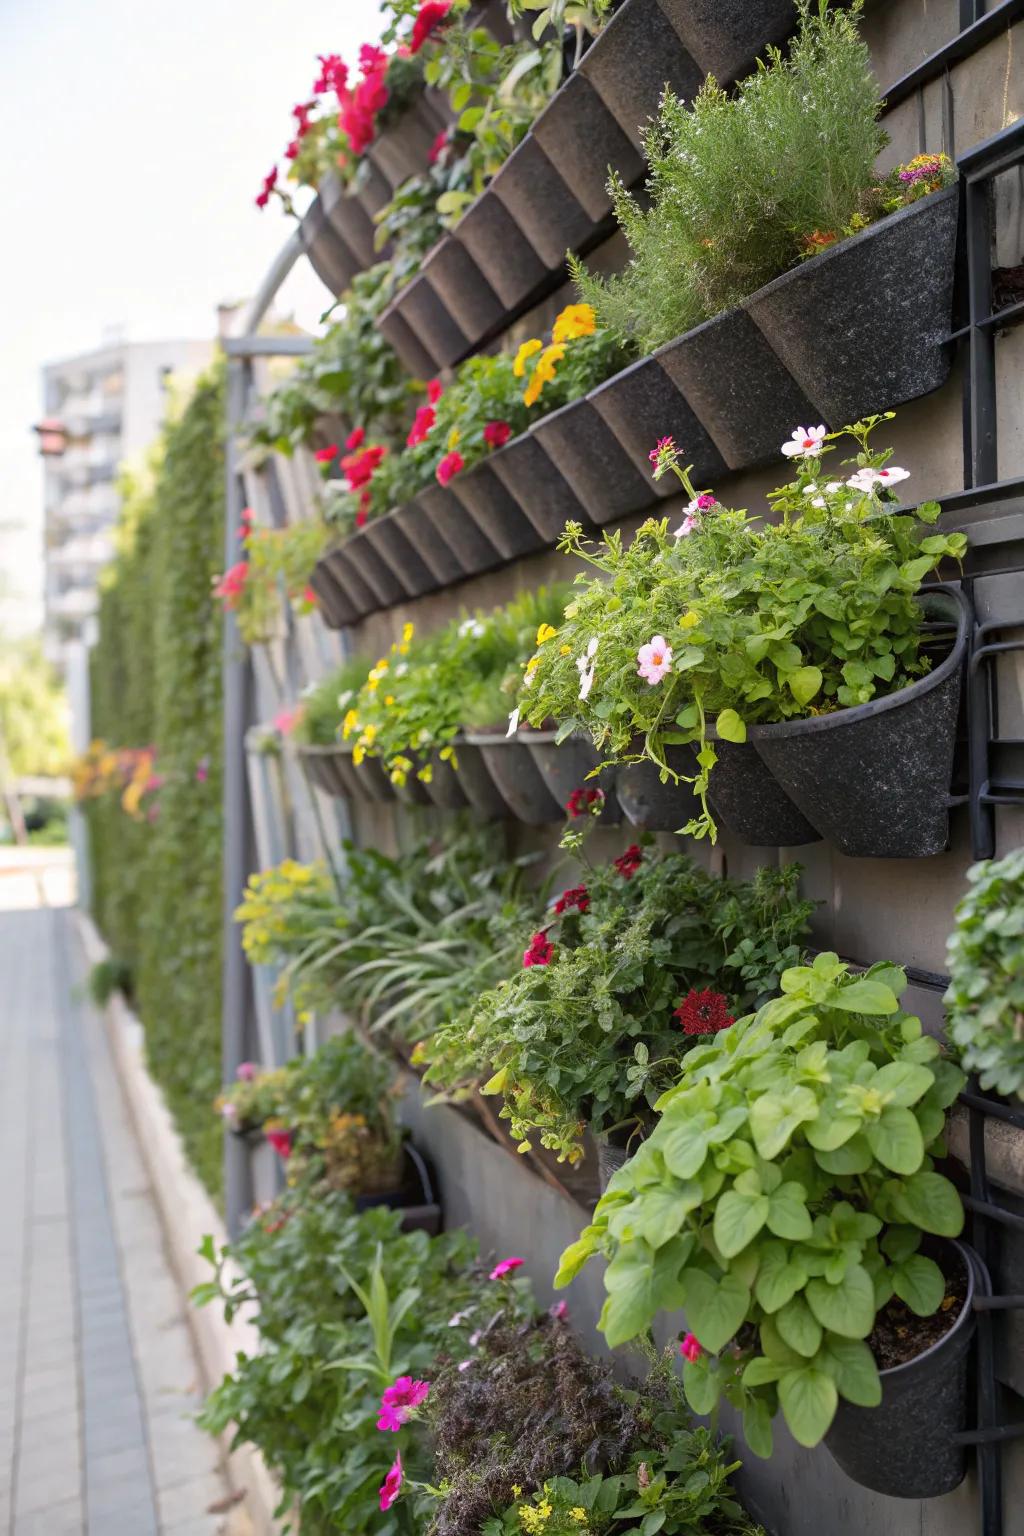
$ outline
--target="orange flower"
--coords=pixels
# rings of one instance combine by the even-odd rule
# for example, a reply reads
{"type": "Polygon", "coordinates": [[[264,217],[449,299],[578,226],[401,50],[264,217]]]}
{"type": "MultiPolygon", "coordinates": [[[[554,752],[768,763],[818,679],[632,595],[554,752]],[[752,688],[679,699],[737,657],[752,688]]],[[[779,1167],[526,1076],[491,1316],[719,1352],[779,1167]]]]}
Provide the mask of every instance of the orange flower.
{"type": "Polygon", "coordinates": [[[569,340],[593,334],[596,329],[596,315],[592,306],[585,303],[567,305],[556,318],[552,333],[553,343],[562,343],[569,340]]]}

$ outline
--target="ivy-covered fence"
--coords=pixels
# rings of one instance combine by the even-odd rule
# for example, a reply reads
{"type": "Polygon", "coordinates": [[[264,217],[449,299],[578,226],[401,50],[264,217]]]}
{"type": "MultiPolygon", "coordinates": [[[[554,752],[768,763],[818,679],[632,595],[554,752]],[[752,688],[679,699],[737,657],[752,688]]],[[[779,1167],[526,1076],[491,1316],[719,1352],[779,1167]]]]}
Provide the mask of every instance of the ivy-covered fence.
{"type": "Polygon", "coordinates": [[[202,378],[184,410],[169,423],[151,461],[152,475],[126,480],[118,550],[101,596],[98,642],[92,654],[92,732],[113,748],[154,748],[153,789],[135,815],[127,813],[116,795],[88,802],[94,915],[112,950],[131,965],[150,1067],[163,1089],[196,1167],[213,1192],[220,1187],[220,1131],[209,1106],[220,1085],[221,782],[221,616],[211,588],[223,562],[224,426],[222,369],[214,369],[202,378]]]}

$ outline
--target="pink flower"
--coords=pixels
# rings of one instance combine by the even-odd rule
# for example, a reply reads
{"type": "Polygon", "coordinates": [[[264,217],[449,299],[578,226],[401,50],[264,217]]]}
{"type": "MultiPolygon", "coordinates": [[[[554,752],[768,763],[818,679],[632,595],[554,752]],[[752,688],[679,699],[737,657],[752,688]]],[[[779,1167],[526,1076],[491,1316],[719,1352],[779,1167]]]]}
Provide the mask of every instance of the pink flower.
{"type": "Polygon", "coordinates": [[[428,157],[429,164],[435,164],[447,148],[448,142],[448,129],[443,129],[437,136],[432,145],[428,157]]]}
{"type": "Polygon", "coordinates": [[[301,147],[300,141],[296,138],[289,142],[285,151],[285,157],[289,160],[294,160],[298,157],[301,147]]]}
{"type": "Polygon", "coordinates": [[[784,456],[802,458],[815,456],[820,454],[827,429],[823,424],[809,429],[801,426],[794,429],[790,440],[783,444],[781,450],[784,456]]]}
{"type": "Polygon", "coordinates": [[[246,1061],[239,1064],[236,1070],[236,1078],[241,1081],[252,1081],[256,1077],[258,1069],[256,1064],[250,1061],[246,1061]]]}
{"type": "Polygon", "coordinates": [[[377,444],[344,456],[341,461],[341,467],[347,479],[350,490],[356,490],[368,485],[387,453],[386,446],[377,444]]]}
{"type": "Polygon", "coordinates": [[[427,397],[429,404],[436,405],[441,398],[444,392],[443,386],[440,380],[436,378],[428,382],[426,389],[427,397]]]}
{"type": "Polygon", "coordinates": [[[483,433],[484,440],[491,448],[500,448],[508,441],[511,435],[511,425],[505,421],[490,421],[484,426],[483,433]]]}
{"type": "Polygon", "coordinates": [[[425,440],[434,426],[436,417],[433,407],[429,404],[417,408],[413,423],[407,436],[406,445],[412,448],[425,440]]]}
{"type": "Polygon", "coordinates": [[[382,1396],[377,1428],[383,1431],[398,1431],[414,1410],[424,1402],[429,1393],[429,1382],[416,1380],[409,1376],[402,1376],[386,1389],[382,1396]]]}
{"type": "Polygon", "coordinates": [[[262,209],[267,206],[271,193],[275,187],[277,179],[277,168],[275,165],[263,180],[261,191],[255,200],[256,206],[262,209]]]}
{"type": "Polygon", "coordinates": [[[451,0],[424,0],[416,16],[410,40],[410,51],[414,54],[419,51],[435,29],[447,16],[451,6],[451,0]]]}
{"type": "Polygon", "coordinates": [[[291,1129],[280,1127],[270,1127],[265,1129],[266,1140],[276,1153],[285,1161],[290,1157],[293,1149],[293,1133],[291,1129]]]}
{"type": "Polygon", "coordinates": [[[650,451],[648,456],[651,463],[657,466],[663,454],[674,452],[675,448],[674,440],[672,436],[666,436],[658,440],[655,448],[650,451]]]}
{"type": "Polygon", "coordinates": [[[209,762],[208,758],[204,757],[198,763],[196,767],[194,776],[196,782],[201,783],[207,782],[209,775],[209,762]]]}
{"type": "Polygon", "coordinates": [[[314,457],[317,462],[321,464],[329,464],[336,458],[340,451],[337,444],[331,444],[315,451],[314,457]]]}
{"type": "Polygon", "coordinates": [[[561,1300],[549,1307],[549,1314],[555,1321],[563,1321],[567,1319],[568,1315],[568,1307],[565,1300],[561,1300]]]}
{"type": "Polygon", "coordinates": [[[359,426],[351,432],[346,440],[346,449],[350,451],[354,451],[362,447],[366,436],[365,427],[359,426]]]}
{"type": "Polygon", "coordinates": [[[689,536],[696,527],[700,525],[698,517],[691,513],[687,512],[681,524],[674,532],[674,538],[679,538],[689,536]]]}
{"type": "Polygon", "coordinates": [[[447,486],[452,478],[463,470],[465,466],[464,460],[459,452],[455,450],[448,453],[440,460],[435,471],[436,477],[440,485],[447,486]]]}
{"type": "Polygon", "coordinates": [[[687,1332],[679,1346],[679,1352],[686,1360],[693,1362],[700,1358],[703,1352],[700,1343],[692,1332],[687,1332]]]}
{"type": "Polygon", "coordinates": [[[522,1258],[513,1256],[500,1261],[490,1273],[489,1278],[493,1280],[498,1280],[522,1266],[526,1260],[522,1258]]]}
{"type": "Polygon", "coordinates": [[[388,1510],[398,1497],[402,1481],[402,1466],[400,1452],[398,1452],[394,1462],[389,1470],[379,1491],[380,1510],[383,1512],[388,1510]]]}
{"type": "Polygon", "coordinates": [[[277,712],[273,719],[274,726],[277,731],[286,736],[292,733],[303,717],[303,706],[299,704],[289,709],[283,709],[277,712]]]}
{"type": "Polygon", "coordinates": [[[543,932],[537,932],[532,937],[529,945],[523,955],[523,967],[544,966],[550,963],[554,947],[543,932]]]}
{"type": "Polygon", "coordinates": [[[217,597],[223,600],[225,607],[233,610],[237,607],[245,591],[249,568],[247,562],[241,560],[228,569],[221,577],[214,587],[214,592],[217,597]]]}
{"type": "Polygon", "coordinates": [[[656,685],[671,671],[672,649],[661,635],[655,635],[649,644],[641,646],[637,654],[639,664],[638,673],[649,685],[656,685]]]}
{"type": "Polygon", "coordinates": [[[320,72],[313,86],[314,94],[321,94],[331,90],[339,92],[344,89],[347,83],[348,69],[341,57],[335,53],[326,55],[318,55],[318,60],[321,66],[320,72]]]}

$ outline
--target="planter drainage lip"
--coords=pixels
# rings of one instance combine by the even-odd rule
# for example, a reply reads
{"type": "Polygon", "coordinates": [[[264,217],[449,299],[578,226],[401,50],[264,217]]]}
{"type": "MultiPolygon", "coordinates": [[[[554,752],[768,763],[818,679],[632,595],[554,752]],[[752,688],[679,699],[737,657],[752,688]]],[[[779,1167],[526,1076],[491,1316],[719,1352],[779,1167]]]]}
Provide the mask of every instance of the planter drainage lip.
{"type": "Polygon", "coordinates": [[[823,1444],[848,1477],[865,1487],[888,1496],[915,1500],[941,1496],[958,1487],[966,1473],[966,1448],[954,1438],[964,1429],[968,1411],[969,1352],[978,1321],[973,1305],[977,1286],[972,1251],[956,1239],[943,1239],[957,1254],[967,1277],[965,1302],[953,1327],[925,1351],[900,1365],[879,1371],[884,1398],[878,1408],[864,1408],[841,1399],[832,1425],[823,1444]],[[887,1387],[891,1394],[888,1406],[885,1400],[887,1387]]]}

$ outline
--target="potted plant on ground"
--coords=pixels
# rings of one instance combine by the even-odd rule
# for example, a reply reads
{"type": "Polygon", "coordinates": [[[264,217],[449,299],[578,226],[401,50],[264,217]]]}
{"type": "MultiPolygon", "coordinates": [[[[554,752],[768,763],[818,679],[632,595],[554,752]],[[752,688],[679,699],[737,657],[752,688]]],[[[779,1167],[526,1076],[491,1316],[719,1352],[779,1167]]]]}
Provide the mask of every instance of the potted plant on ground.
{"type": "Polygon", "coordinates": [[[629,1163],[615,1175],[588,1228],[564,1256],[556,1284],[566,1284],[595,1252],[610,1258],[601,1328],[612,1347],[644,1334],[659,1312],[685,1308],[684,1381],[691,1406],[705,1414],[723,1394],[742,1412],[746,1443],[759,1456],[772,1452],[772,1419],[779,1410],[799,1444],[825,1443],[850,1475],[879,1491],[909,1497],[928,1497],[954,1488],[965,1472],[964,1452],[956,1437],[966,1422],[972,1280],[965,1252],[952,1243],[964,1223],[959,1194],[937,1168],[947,1114],[964,1076],[898,1003],[906,978],[895,966],[879,965],[857,977],[832,953],[782,976],[782,995],[688,1053],[678,1083],[660,1098],[658,1126],[629,1163]]]}
{"type": "Polygon", "coordinates": [[[451,1092],[491,1071],[483,1092],[503,1095],[502,1117],[509,1120],[513,1136],[528,1147],[532,1139],[574,1164],[583,1156],[585,1129],[596,1138],[603,1170],[614,1167],[651,1127],[651,1107],[675,1076],[687,1050],[775,991],[782,972],[796,962],[812,906],[796,896],[799,867],[759,872],[752,882],[728,882],[705,873],[680,854],[659,859],[635,844],[604,868],[584,864],[578,881],[555,898],[544,923],[525,939],[521,967],[434,1034],[426,1049],[427,1081],[451,1092]]]}
{"type": "MultiPolygon", "coordinates": [[[[828,834],[845,853],[912,857],[943,850],[948,836],[949,787],[968,625],[958,595],[920,597],[923,581],[945,559],[961,559],[967,538],[932,531],[940,510],[934,502],[900,513],[890,491],[909,477],[869,444],[877,417],[838,432],[799,428],[782,450],[797,465],[796,479],[768,496],[770,520],[723,508],[710,491],[697,492],[669,437],[651,451],[657,476],[674,471],[691,498],[676,528],[667,520],[644,523],[628,549],[617,532],[594,549],[570,523],[560,548],[587,561],[598,575],[577,577],[579,590],[560,629],[560,646],[543,648],[520,696],[517,715],[536,725],[555,717],[564,733],[585,729],[606,760],[651,764],[662,782],[681,786],[681,798],[656,825],[714,839],[719,818],[747,842],[785,844],[828,834]],[[925,620],[930,612],[954,628],[936,665],[925,620]],[[857,450],[839,471],[825,469],[824,456],[849,437],[857,450]]],[[[628,771],[619,775],[620,797],[630,812],[628,771]]]]}

